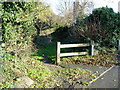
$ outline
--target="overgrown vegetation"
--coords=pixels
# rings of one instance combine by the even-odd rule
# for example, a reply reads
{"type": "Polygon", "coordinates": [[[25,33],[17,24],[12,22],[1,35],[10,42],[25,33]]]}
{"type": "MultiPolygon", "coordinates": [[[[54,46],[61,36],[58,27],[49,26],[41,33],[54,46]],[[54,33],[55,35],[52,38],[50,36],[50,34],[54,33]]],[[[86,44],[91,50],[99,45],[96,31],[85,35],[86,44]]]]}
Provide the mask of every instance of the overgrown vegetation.
{"type": "Polygon", "coordinates": [[[86,56],[77,56],[73,57],[61,58],[61,62],[62,60],[61,64],[64,64],[62,63],[67,64],[68,63],[77,64],[92,65],[96,66],[94,65],[100,66],[111,67],[113,65],[117,65],[118,63],[115,58],[115,54],[112,50],[108,49],[104,49],[104,51],[99,51],[99,53],[93,56],[88,55],[86,56]]]}
{"type": "Polygon", "coordinates": [[[84,19],[79,18],[77,19],[77,23],[76,28],[73,28],[76,30],[73,30],[73,34],[78,37],[81,36],[82,36],[89,39],[89,40],[93,40],[98,43],[102,46],[115,47],[117,46],[117,40],[119,39],[120,35],[120,25],[119,27],[120,20],[119,22],[120,15],[119,13],[115,13],[112,8],[104,7],[100,8],[98,8],[94,10],[93,9],[92,15],[91,13],[88,17],[87,15],[84,19]]]}
{"type": "MultiPolygon", "coordinates": [[[[41,2],[2,2],[2,12],[1,10],[2,16],[2,33],[0,38],[2,41],[0,40],[1,45],[0,46],[0,51],[1,49],[0,55],[2,58],[2,60],[0,60],[0,64],[2,63],[0,72],[2,72],[0,76],[0,89],[9,88],[19,83],[15,79],[19,77],[26,76],[30,77],[34,82],[34,84],[29,88],[45,88],[62,87],[64,83],[69,83],[69,85],[72,85],[76,79],[81,78],[79,82],[78,81],[79,85],[88,85],[88,81],[85,80],[87,80],[95,78],[95,74],[90,71],[76,68],[69,68],[65,69],[61,68],[57,68],[57,66],[55,66],[56,70],[50,70],[50,68],[44,64],[44,60],[46,59],[50,60],[52,64],[55,64],[56,56],[56,43],[57,41],[61,41],[62,43],[85,42],[90,43],[87,41],[91,40],[95,41],[103,46],[109,46],[106,48],[113,46],[114,48],[116,44],[116,40],[118,39],[120,31],[119,28],[120,23],[118,19],[120,18],[120,14],[118,13],[114,13],[114,11],[110,8],[104,7],[106,8],[99,8],[93,11],[94,12],[90,15],[85,17],[82,11],[81,15],[77,15],[81,17],[77,18],[78,23],[74,26],[72,26],[72,22],[64,22],[64,18],[63,16],[54,15],[54,14],[50,8],[45,4],[41,2]],[[84,17],[86,18],[84,20],[83,17],[84,17]],[[80,37],[81,39],[78,38],[80,37]]],[[[110,66],[117,63],[114,59],[114,55],[112,50],[104,48],[99,47],[99,51],[101,51],[95,56],[91,56],[73,57],[63,58],[63,63],[67,63],[88,64],[95,65],[110,66]]],[[[70,50],[75,51],[75,48],[70,50]]],[[[62,50],[63,52],[65,51],[66,52],[68,50],[62,50]]],[[[70,19],[71,17],[73,15],[70,15],[70,19]]],[[[68,15],[66,14],[65,18],[68,15]]]]}
{"type": "Polygon", "coordinates": [[[59,78],[62,83],[62,84],[58,86],[62,88],[64,85],[64,84],[68,83],[70,85],[76,85],[74,84],[79,83],[80,86],[84,86],[89,84],[89,81],[95,78],[97,76],[95,74],[88,70],[86,70],[78,68],[69,68],[65,69],[57,70],[55,72],[55,76],[56,74],[58,78],[59,76],[59,78]],[[78,80],[80,81],[77,81],[78,80]]]}
{"type": "MultiPolygon", "coordinates": [[[[52,63],[56,64],[55,63],[56,59],[56,43],[53,43],[49,44],[49,46],[41,47],[34,56],[39,56],[44,57],[45,56],[52,61],[52,63]]],[[[42,60],[43,62],[43,59],[42,60]]]]}
{"type": "MultiPolygon", "coordinates": [[[[34,25],[35,21],[34,19],[35,15],[37,18],[40,14],[39,13],[40,10],[41,14],[42,14],[46,12],[47,6],[40,2],[3,2],[2,5],[2,12],[1,10],[2,16],[2,37],[3,43],[5,48],[3,49],[7,52],[4,53],[2,60],[3,58],[4,61],[1,66],[2,69],[1,80],[0,84],[1,88],[7,88],[12,87],[9,85],[14,85],[14,81],[13,80],[18,77],[26,75],[29,76],[34,75],[36,71],[38,71],[38,69],[34,69],[37,70],[34,72],[28,73],[30,72],[30,68],[29,67],[33,64],[29,65],[27,61],[29,60],[30,62],[30,58],[31,52],[33,48],[33,42],[32,42],[34,37],[37,33],[36,27],[34,25]],[[29,75],[30,74],[32,75],[29,75]]],[[[44,70],[47,70],[47,69],[43,67],[45,66],[41,66],[41,71],[43,68],[43,72],[42,70],[41,73],[44,72],[49,72],[44,70]]],[[[42,80],[48,73],[46,75],[44,74],[40,76],[42,80]]],[[[38,62],[37,62],[37,63],[41,64],[38,62]]],[[[39,76],[38,73],[37,76],[39,76]]]]}

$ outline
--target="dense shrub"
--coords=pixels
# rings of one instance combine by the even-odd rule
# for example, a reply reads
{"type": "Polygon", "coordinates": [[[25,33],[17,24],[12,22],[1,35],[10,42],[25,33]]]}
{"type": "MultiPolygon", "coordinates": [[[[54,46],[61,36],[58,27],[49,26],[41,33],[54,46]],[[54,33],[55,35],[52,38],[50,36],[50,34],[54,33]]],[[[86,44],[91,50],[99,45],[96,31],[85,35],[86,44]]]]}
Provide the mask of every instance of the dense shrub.
{"type": "Polygon", "coordinates": [[[109,47],[118,45],[117,44],[117,39],[119,38],[120,34],[120,20],[119,22],[120,15],[119,13],[115,13],[112,8],[104,7],[96,9],[92,12],[93,13],[83,19],[79,19],[78,17],[76,28],[73,31],[76,36],[82,36],[91,40],[93,40],[99,43],[104,46],[109,46],[109,47]]]}
{"type": "Polygon", "coordinates": [[[41,10],[35,6],[41,5],[42,8],[42,4],[39,2],[3,2],[2,5],[2,12],[1,10],[2,16],[2,45],[6,47],[2,48],[0,48],[2,52],[4,48],[4,53],[5,54],[1,53],[2,58],[4,61],[1,66],[0,68],[2,68],[2,72],[0,78],[2,78],[0,82],[0,88],[2,85],[2,88],[6,88],[10,87],[11,82],[12,82],[11,80],[19,76],[15,71],[20,71],[17,69],[22,68],[24,69],[24,65],[22,67],[21,62],[22,64],[26,64],[25,61],[25,60],[30,59],[29,56],[31,54],[31,50],[33,46],[32,42],[33,40],[33,36],[36,35],[36,28],[34,26],[34,18],[36,15],[37,13],[35,12],[41,10]],[[16,70],[11,70],[14,69],[16,70]]]}
{"type": "Polygon", "coordinates": [[[35,34],[36,30],[34,26],[33,16],[31,16],[32,10],[31,8],[33,7],[35,3],[34,4],[31,2],[27,3],[23,2],[3,2],[2,5],[2,17],[3,21],[2,24],[3,36],[3,40],[5,44],[6,48],[5,46],[6,51],[10,53],[14,56],[20,57],[19,56],[20,54],[24,52],[26,52],[29,46],[29,50],[30,48],[31,43],[30,45],[32,39],[31,37],[35,34]]]}

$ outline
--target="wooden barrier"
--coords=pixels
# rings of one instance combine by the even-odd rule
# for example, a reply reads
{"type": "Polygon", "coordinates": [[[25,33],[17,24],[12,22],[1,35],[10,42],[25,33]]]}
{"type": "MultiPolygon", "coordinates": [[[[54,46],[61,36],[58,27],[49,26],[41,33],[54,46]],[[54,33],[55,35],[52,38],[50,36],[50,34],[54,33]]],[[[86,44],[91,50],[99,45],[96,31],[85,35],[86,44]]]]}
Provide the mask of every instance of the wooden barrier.
{"type": "Polygon", "coordinates": [[[120,40],[118,40],[118,50],[120,50],[120,40]]]}
{"type": "Polygon", "coordinates": [[[83,43],[79,44],[62,44],[59,42],[57,42],[57,47],[56,51],[57,49],[56,58],[56,64],[60,63],[60,57],[69,56],[75,56],[82,55],[86,55],[89,53],[87,52],[78,52],[64,53],[60,53],[60,49],[63,48],[67,48],[80,47],[84,47],[91,46],[91,55],[94,55],[94,43],[92,40],[91,44],[87,44],[83,43]]]}

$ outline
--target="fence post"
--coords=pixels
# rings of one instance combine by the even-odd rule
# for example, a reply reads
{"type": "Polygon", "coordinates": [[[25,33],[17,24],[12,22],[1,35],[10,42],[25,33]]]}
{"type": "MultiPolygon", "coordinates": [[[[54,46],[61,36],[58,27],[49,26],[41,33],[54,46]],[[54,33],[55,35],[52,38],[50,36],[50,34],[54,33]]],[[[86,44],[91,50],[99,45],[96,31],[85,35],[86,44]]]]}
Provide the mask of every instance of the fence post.
{"type": "Polygon", "coordinates": [[[91,41],[91,54],[93,57],[94,53],[94,41],[91,41]]]}
{"type": "Polygon", "coordinates": [[[120,40],[118,40],[118,50],[120,50],[120,40]]]}
{"type": "Polygon", "coordinates": [[[57,42],[57,46],[56,51],[57,49],[56,58],[56,63],[57,65],[60,61],[60,42],[57,42]]]}

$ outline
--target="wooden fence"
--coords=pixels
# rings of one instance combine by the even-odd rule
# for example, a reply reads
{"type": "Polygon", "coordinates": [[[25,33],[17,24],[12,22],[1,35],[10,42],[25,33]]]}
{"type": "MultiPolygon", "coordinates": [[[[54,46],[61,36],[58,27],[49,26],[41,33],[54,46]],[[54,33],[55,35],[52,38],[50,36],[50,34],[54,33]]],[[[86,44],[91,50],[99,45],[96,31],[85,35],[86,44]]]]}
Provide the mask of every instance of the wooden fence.
{"type": "MultiPolygon", "coordinates": [[[[64,53],[60,53],[60,49],[62,48],[66,48],[79,47],[84,47],[91,46],[91,55],[94,55],[94,47],[97,46],[98,46],[98,44],[94,44],[93,40],[91,43],[92,44],[87,44],[83,43],[79,44],[62,44],[59,42],[57,42],[57,47],[56,51],[57,49],[56,58],[56,64],[60,63],[60,57],[69,56],[75,56],[82,55],[86,55],[89,53],[87,52],[78,52],[64,53]]],[[[118,40],[118,50],[120,50],[120,40],[118,40]]]]}
{"type": "MultiPolygon", "coordinates": [[[[75,56],[82,55],[86,55],[89,53],[87,52],[78,52],[64,53],[60,53],[60,49],[63,48],[67,48],[80,47],[84,47],[91,46],[91,55],[94,55],[94,46],[95,46],[94,42],[91,42],[91,44],[82,43],[80,44],[62,44],[59,42],[57,42],[57,47],[56,51],[57,49],[56,58],[56,64],[60,63],[60,57],[69,56],[75,56]]],[[[97,45],[97,44],[96,43],[96,45],[97,45]]]]}
{"type": "Polygon", "coordinates": [[[120,50],[120,40],[118,40],[118,50],[120,50]]]}

